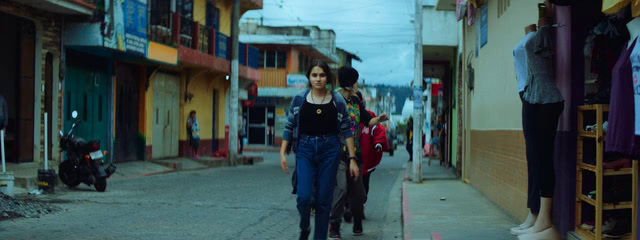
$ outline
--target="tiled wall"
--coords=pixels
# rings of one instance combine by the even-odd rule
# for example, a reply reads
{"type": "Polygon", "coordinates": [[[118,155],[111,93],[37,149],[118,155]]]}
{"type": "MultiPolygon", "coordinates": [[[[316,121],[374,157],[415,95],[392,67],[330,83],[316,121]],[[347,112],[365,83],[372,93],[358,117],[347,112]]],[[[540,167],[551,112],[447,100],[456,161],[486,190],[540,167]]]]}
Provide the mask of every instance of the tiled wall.
{"type": "Polygon", "coordinates": [[[521,130],[472,130],[471,135],[471,145],[470,178],[471,183],[485,195],[512,216],[518,219],[525,219],[528,211],[526,204],[527,198],[527,166],[525,154],[526,149],[523,134],[521,130]]]}

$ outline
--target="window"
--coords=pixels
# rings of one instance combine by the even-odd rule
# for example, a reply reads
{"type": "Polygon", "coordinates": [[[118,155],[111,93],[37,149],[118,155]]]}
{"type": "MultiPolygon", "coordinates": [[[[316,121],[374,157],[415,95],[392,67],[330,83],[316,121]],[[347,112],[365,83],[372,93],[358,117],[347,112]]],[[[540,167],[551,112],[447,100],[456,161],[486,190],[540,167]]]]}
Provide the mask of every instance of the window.
{"type": "Polygon", "coordinates": [[[264,68],[286,68],[287,66],[287,51],[283,51],[263,50],[265,51],[261,51],[260,60],[260,66],[264,68]]]}
{"type": "Polygon", "coordinates": [[[266,51],[265,56],[266,54],[266,58],[265,62],[266,62],[265,68],[275,68],[276,66],[276,52],[274,51],[266,51]]]}
{"type": "Polygon", "coordinates": [[[220,11],[219,8],[216,8],[215,3],[211,1],[208,1],[206,5],[206,26],[216,28],[214,29],[219,30],[220,15],[220,11]]]}
{"type": "Polygon", "coordinates": [[[182,16],[187,18],[189,19],[193,19],[193,7],[194,5],[193,0],[177,0],[177,12],[179,12],[182,16]]]}
{"type": "Polygon", "coordinates": [[[498,9],[497,14],[498,12],[498,18],[502,16],[506,11],[510,5],[510,0],[498,0],[498,9]]]}
{"type": "Polygon", "coordinates": [[[265,51],[260,51],[259,60],[259,65],[257,66],[261,67],[264,67],[265,65],[265,51]]]}
{"type": "Polygon", "coordinates": [[[309,60],[308,56],[305,55],[301,53],[299,56],[299,71],[300,73],[304,73],[306,72],[309,65],[309,60]]]}
{"type": "Polygon", "coordinates": [[[287,63],[287,52],[285,51],[278,51],[276,55],[276,68],[286,68],[287,66],[286,61],[287,63]]]}

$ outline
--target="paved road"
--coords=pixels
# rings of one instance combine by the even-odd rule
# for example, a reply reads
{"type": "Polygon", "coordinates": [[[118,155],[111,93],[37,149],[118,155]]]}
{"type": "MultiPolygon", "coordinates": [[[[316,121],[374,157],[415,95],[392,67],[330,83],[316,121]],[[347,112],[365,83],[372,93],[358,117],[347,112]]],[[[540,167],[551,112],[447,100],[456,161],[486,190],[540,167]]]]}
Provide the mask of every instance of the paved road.
{"type": "MultiPolygon", "coordinates": [[[[280,170],[278,153],[261,153],[265,158],[264,162],[256,165],[181,172],[130,179],[111,180],[105,193],[95,192],[93,188],[83,185],[76,189],[63,188],[54,195],[40,197],[45,200],[54,202],[66,210],[32,219],[23,218],[0,222],[0,239],[298,239],[298,215],[295,205],[295,196],[291,194],[290,175],[286,175],[280,170]]],[[[382,164],[372,177],[370,197],[366,207],[365,236],[353,237],[350,224],[343,225],[343,239],[392,239],[401,237],[401,183],[404,172],[401,167],[409,156],[399,147],[395,157],[385,156],[382,164]]],[[[290,163],[294,162],[291,155],[290,163]]]]}

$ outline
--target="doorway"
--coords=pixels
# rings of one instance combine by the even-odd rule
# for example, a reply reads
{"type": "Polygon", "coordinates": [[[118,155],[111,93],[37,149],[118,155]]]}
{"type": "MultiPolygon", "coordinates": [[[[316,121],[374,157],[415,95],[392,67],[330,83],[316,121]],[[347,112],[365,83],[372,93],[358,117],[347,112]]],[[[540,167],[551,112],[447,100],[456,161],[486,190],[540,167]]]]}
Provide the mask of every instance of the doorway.
{"type": "Polygon", "coordinates": [[[5,156],[8,162],[18,163],[33,162],[34,156],[34,114],[35,94],[34,90],[36,78],[35,75],[35,63],[36,43],[35,34],[36,32],[35,25],[32,21],[0,12],[0,33],[3,37],[0,40],[0,50],[3,54],[0,57],[0,73],[2,73],[2,78],[0,78],[0,95],[5,99],[8,109],[8,124],[5,135],[5,156]]]}
{"type": "Polygon", "coordinates": [[[106,72],[89,69],[72,65],[68,66],[65,82],[65,121],[64,126],[65,132],[69,131],[73,123],[78,122],[74,130],[74,135],[84,138],[86,140],[99,140],[101,149],[109,149],[110,141],[108,141],[109,127],[109,120],[108,107],[109,103],[110,75],[106,72]],[[72,117],[72,111],[78,111],[78,117],[74,120],[72,117]]]}
{"type": "Polygon", "coordinates": [[[138,78],[140,74],[139,70],[135,66],[123,63],[118,63],[116,77],[116,121],[115,125],[116,130],[114,150],[114,161],[135,161],[143,158],[138,137],[139,127],[139,83],[138,78]]]}
{"type": "Polygon", "coordinates": [[[180,101],[179,95],[180,87],[180,76],[171,74],[158,72],[155,76],[154,80],[154,98],[153,103],[154,107],[153,114],[153,138],[152,157],[155,159],[162,158],[177,157],[179,153],[179,139],[180,101]]]}

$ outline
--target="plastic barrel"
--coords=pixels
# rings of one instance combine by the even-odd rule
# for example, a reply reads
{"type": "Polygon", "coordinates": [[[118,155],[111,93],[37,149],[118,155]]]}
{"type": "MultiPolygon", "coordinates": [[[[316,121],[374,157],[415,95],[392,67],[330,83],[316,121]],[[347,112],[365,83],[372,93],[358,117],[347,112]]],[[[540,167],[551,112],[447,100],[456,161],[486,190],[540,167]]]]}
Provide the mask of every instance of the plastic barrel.
{"type": "Polygon", "coordinates": [[[55,187],[56,177],[55,172],[52,168],[48,170],[40,169],[38,171],[38,186],[39,190],[41,190],[46,193],[54,193],[55,191],[55,187]]]}
{"type": "Polygon", "coordinates": [[[9,172],[3,173],[0,172],[0,192],[1,192],[9,196],[13,196],[14,194],[14,178],[13,174],[9,172]]]}

